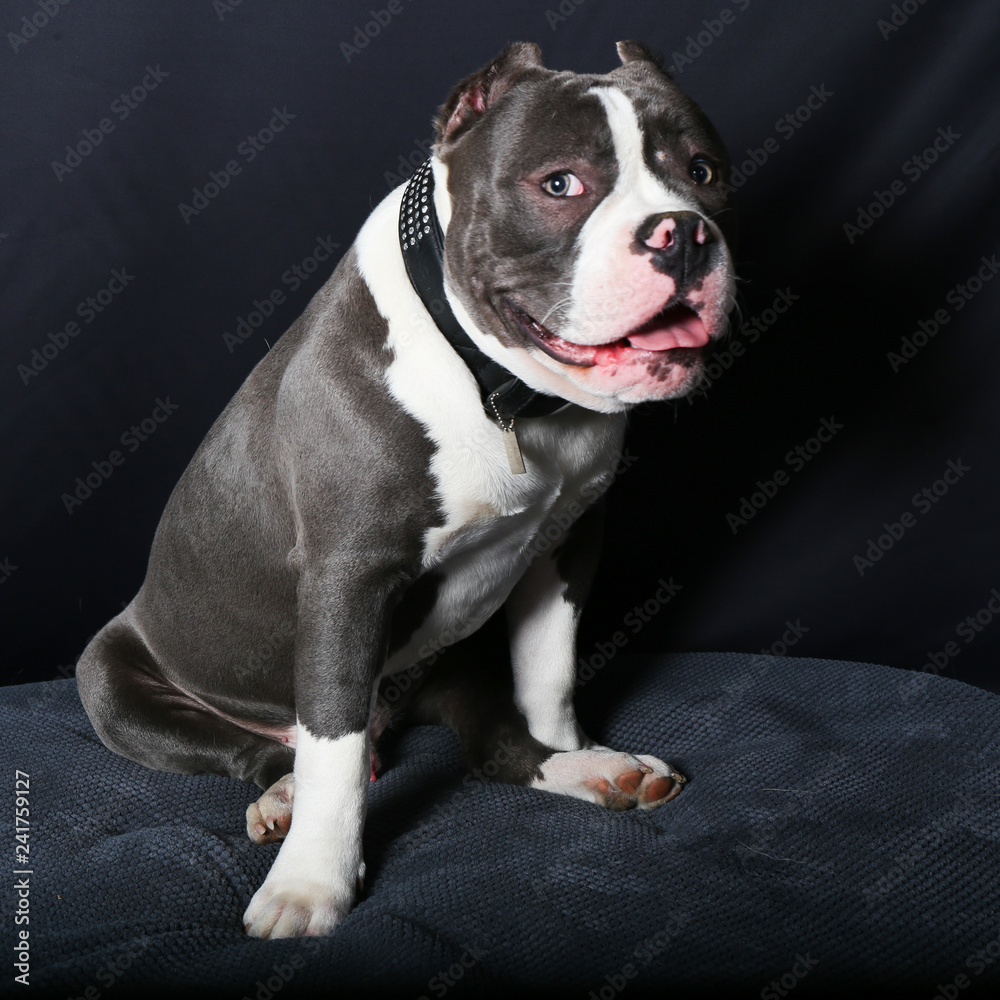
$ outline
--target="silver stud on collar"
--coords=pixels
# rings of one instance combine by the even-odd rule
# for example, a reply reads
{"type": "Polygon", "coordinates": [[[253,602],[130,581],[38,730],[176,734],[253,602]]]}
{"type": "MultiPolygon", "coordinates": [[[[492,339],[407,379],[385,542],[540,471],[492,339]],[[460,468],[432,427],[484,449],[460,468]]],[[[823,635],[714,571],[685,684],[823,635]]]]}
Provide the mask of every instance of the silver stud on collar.
{"type": "Polygon", "coordinates": [[[403,251],[410,249],[431,232],[431,223],[429,199],[429,186],[431,175],[431,162],[429,158],[419,166],[404,189],[400,219],[400,240],[403,251]]]}

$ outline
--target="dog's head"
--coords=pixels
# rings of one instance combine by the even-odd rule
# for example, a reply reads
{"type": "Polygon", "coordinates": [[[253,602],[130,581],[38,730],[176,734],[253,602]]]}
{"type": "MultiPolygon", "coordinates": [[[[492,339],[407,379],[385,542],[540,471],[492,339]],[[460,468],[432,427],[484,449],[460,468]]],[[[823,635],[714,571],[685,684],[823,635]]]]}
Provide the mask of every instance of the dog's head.
{"type": "Polygon", "coordinates": [[[673,83],[646,49],[633,41],[617,45],[622,65],[607,75],[582,75],[545,69],[536,45],[518,42],[457,86],[436,119],[435,172],[446,179],[447,198],[436,198],[445,234],[445,273],[450,293],[489,343],[480,345],[529,385],[599,411],[619,411],[634,403],[682,396],[700,380],[702,348],[724,332],[734,300],[734,274],[726,241],[728,157],[704,112],[673,83]]]}

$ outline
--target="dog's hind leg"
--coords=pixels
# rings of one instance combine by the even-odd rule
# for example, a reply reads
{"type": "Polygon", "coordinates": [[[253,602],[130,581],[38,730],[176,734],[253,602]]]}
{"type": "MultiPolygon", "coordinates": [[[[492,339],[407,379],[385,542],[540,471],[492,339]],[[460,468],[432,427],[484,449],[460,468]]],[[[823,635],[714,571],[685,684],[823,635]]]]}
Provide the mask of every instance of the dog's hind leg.
{"type": "Polygon", "coordinates": [[[160,673],[148,648],[124,615],[119,615],[95,636],[80,658],[76,673],[80,698],[102,742],[111,750],[148,767],[169,772],[222,775],[253,783],[265,790],[292,770],[294,755],[290,746],[246,728],[216,713],[167,681],[160,673]]]}

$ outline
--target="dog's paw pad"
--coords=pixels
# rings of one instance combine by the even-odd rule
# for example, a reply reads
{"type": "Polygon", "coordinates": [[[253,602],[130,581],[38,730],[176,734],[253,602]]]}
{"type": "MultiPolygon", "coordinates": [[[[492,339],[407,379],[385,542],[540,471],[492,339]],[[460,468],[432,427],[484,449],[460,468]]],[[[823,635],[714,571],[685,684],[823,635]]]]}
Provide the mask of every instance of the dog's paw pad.
{"type": "Polygon", "coordinates": [[[637,768],[626,770],[615,779],[615,785],[622,791],[630,795],[634,795],[642,782],[645,775],[651,772],[650,768],[644,765],[637,768]]]}
{"type": "Polygon", "coordinates": [[[671,777],[663,776],[658,776],[648,783],[641,791],[639,799],[642,804],[660,804],[667,801],[679,792],[680,787],[671,777]]]}
{"type": "Polygon", "coordinates": [[[584,778],[583,784],[593,792],[595,800],[613,810],[622,810],[630,808],[634,805],[630,795],[616,787],[606,778],[602,776],[584,778]]]}
{"type": "Polygon", "coordinates": [[[556,753],[542,765],[543,778],[532,783],[535,787],[590,800],[616,811],[637,808],[649,810],[668,802],[679,794],[685,779],[668,764],[654,757],[644,755],[639,757],[601,747],[592,747],[585,750],[556,753]]]}
{"type": "Polygon", "coordinates": [[[256,801],[249,806],[246,811],[247,831],[249,839],[259,845],[271,844],[283,840],[287,834],[291,825],[294,788],[294,779],[292,774],[288,774],[273,785],[256,801]]]}
{"type": "Polygon", "coordinates": [[[636,791],[637,805],[641,808],[651,809],[671,800],[679,794],[687,779],[668,764],[656,758],[644,755],[638,758],[648,770],[636,791]]]}

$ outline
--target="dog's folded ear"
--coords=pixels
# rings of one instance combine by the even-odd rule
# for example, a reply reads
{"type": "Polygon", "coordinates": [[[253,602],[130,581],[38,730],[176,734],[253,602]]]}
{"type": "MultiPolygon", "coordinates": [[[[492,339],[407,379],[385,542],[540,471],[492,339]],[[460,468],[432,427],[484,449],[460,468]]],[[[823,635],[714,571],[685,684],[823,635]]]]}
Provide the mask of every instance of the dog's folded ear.
{"type": "Polygon", "coordinates": [[[540,48],[534,43],[516,42],[508,45],[494,60],[459,83],[439,111],[435,121],[435,128],[439,144],[450,143],[478,121],[488,109],[515,85],[524,76],[535,70],[544,69],[540,48]]]}

